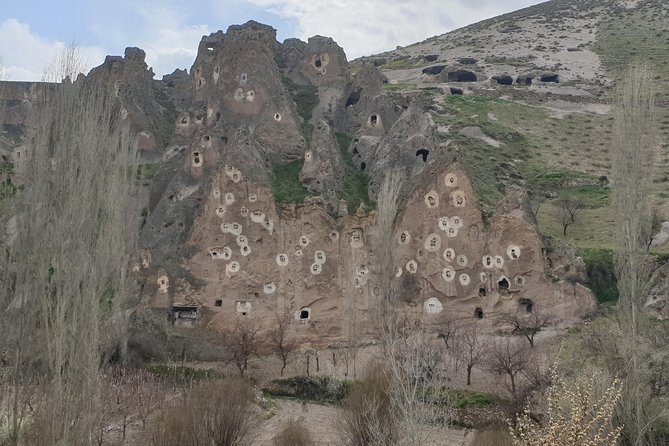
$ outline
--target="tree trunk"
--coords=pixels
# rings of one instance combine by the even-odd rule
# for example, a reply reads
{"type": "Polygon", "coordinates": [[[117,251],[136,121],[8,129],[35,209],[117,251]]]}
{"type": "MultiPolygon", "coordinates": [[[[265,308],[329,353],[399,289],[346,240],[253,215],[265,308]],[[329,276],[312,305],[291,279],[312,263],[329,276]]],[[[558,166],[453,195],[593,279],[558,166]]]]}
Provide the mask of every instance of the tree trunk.
{"type": "Polygon", "coordinates": [[[472,366],[470,365],[468,366],[467,367],[467,386],[470,386],[471,384],[471,378],[472,366]]]}
{"type": "Polygon", "coordinates": [[[510,377],[512,394],[515,398],[516,393],[515,376],[513,373],[509,373],[509,377],[510,377]]]}

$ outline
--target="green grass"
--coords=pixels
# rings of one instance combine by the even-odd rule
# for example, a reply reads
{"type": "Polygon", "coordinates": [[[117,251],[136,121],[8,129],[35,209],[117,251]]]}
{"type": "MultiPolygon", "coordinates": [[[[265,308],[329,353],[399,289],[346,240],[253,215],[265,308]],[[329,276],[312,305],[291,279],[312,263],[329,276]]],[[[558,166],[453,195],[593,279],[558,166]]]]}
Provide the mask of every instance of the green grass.
{"type": "Polygon", "coordinates": [[[287,77],[282,77],[283,82],[287,89],[293,98],[296,104],[298,114],[304,121],[308,121],[311,119],[313,110],[319,102],[318,93],[318,87],[311,85],[300,85],[296,83],[291,79],[287,77]]]}
{"type": "Polygon", "coordinates": [[[275,200],[278,203],[299,203],[303,202],[305,198],[310,195],[299,179],[299,173],[303,165],[304,161],[300,159],[286,164],[274,165],[273,170],[274,178],[271,186],[271,190],[275,200]]]}
{"type": "Polygon", "coordinates": [[[294,398],[303,401],[314,402],[324,404],[340,404],[349,394],[352,386],[352,382],[347,380],[341,380],[331,377],[302,377],[304,376],[281,379],[275,379],[265,385],[262,390],[263,394],[275,397],[279,397],[294,398]]]}
{"type": "Polygon", "coordinates": [[[155,163],[153,164],[143,164],[138,166],[137,171],[137,181],[145,181],[153,179],[157,173],[160,167],[160,163],[155,163]]]}
{"type": "Polygon", "coordinates": [[[395,60],[379,66],[380,69],[385,70],[393,70],[406,69],[417,68],[425,65],[424,63],[420,62],[413,61],[409,59],[402,59],[400,60],[395,60]]]}
{"type": "Polygon", "coordinates": [[[403,83],[399,82],[401,83],[386,83],[382,85],[382,89],[385,91],[392,92],[398,92],[407,90],[413,88],[413,86],[409,84],[403,83]]]}
{"type": "Polygon", "coordinates": [[[13,184],[12,179],[8,177],[4,181],[0,182],[0,201],[2,201],[14,197],[17,191],[17,187],[13,184]]]}
{"type": "Polygon", "coordinates": [[[186,384],[197,381],[222,378],[223,376],[221,372],[211,369],[201,369],[184,366],[172,366],[157,364],[153,365],[149,365],[145,368],[156,377],[180,384],[186,384]]]}
{"type": "Polygon", "coordinates": [[[555,199],[545,203],[540,207],[537,217],[540,232],[546,236],[562,240],[571,246],[582,249],[611,249],[613,245],[613,237],[615,225],[612,209],[610,207],[588,208],[583,209],[578,212],[575,223],[568,227],[566,236],[563,235],[559,206],[555,199]]]}
{"type": "Polygon", "coordinates": [[[335,133],[344,167],[344,173],[342,189],[339,193],[340,198],[346,200],[348,210],[349,214],[354,214],[361,204],[368,209],[374,208],[374,203],[370,200],[368,190],[368,178],[364,171],[360,170],[354,165],[351,154],[348,149],[351,143],[351,137],[344,133],[339,132],[335,133]]]}
{"type": "Polygon", "coordinates": [[[451,403],[454,408],[483,407],[489,406],[498,403],[499,399],[493,395],[483,393],[474,391],[462,390],[450,390],[451,403]]]}
{"type": "Polygon", "coordinates": [[[613,252],[608,249],[582,249],[578,251],[578,255],[582,257],[586,265],[588,280],[586,284],[594,293],[598,301],[603,304],[614,304],[618,301],[619,292],[617,288],[617,280],[615,275],[613,259],[613,252]]]}
{"type": "Polygon", "coordinates": [[[445,124],[451,127],[450,137],[461,147],[459,154],[460,160],[470,179],[477,200],[485,217],[490,216],[511,185],[523,186],[523,166],[531,156],[527,139],[521,133],[490,118],[489,113],[492,107],[497,107],[505,113],[512,113],[516,107],[514,103],[496,98],[483,96],[455,96],[447,96],[444,102],[444,113],[434,120],[439,124],[445,124]],[[484,134],[500,142],[501,146],[497,148],[477,139],[464,136],[459,133],[461,129],[470,126],[480,127],[484,134]]]}

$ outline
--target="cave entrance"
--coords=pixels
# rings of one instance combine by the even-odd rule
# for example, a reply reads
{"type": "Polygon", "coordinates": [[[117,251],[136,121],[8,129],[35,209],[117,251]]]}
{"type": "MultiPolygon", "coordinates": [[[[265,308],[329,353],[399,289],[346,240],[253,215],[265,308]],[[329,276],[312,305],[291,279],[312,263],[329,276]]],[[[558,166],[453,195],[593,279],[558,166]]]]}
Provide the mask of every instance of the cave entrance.
{"type": "Polygon", "coordinates": [[[321,60],[320,59],[316,59],[314,63],[315,67],[317,68],[321,68],[322,64],[321,60]]]}
{"type": "Polygon", "coordinates": [[[451,71],[447,73],[447,80],[450,82],[477,82],[477,77],[475,73],[471,71],[465,70],[457,70],[455,71],[451,71]]]}
{"type": "Polygon", "coordinates": [[[360,168],[363,172],[366,168],[366,163],[364,162],[362,162],[360,166],[360,168]]]}
{"type": "Polygon", "coordinates": [[[449,89],[451,94],[454,95],[463,95],[464,93],[463,89],[454,87],[450,87],[449,89]]]}
{"type": "Polygon", "coordinates": [[[222,307],[222,303],[223,303],[222,299],[217,299],[215,302],[215,306],[218,307],[222,307]]]}
{"type": "Polygon", "coordinates": [[[416,156],[422,156],[423,162],[427,162],[427,159],[429,154],[429,150],[427,149],[420,149],[416,151],[416,156]]]}
{"type": "Polygon", "coordinates": [[[478,307],[477,307],[474,312],[474,316],[478,319],[483,319],[484,315],[482,308],[478,307]]]}
{"type": "Polygon", "coordinates": [[[479,288],[479,292],[478,293],[479,297],[485,297],[486,295],[486,289],[484,287],[480,287],[482,288],[479,288]]]}
{"type": "Polygon", "coordinates": [[[513,78],[509,75],[496,75],[498,76],[493,76],[492,79],[496,81],[497,84],[502,85],[512,85],[513,83],[513,78]]]}
{"type": "Polygon", "coordinates": [[[376,115],[371,115],[370,119],[370,123],[373,127],[377,125],[378,121],[378,116],[376,115]]]}
{"type": "Polygon", "coordinates": [[[502,278],[502,279],[498,281],[498,289],[500,294],[504,294],[505,295],[509,293],[509,283],[507,279],[506,278],[502,278]]]}
{"type": "Polygon", "coordinates": [[[523,298],[524,299],[519,299],[518,304],[519,302],[519,307],[528,313],[532,313],[534,309],[534,303],[532,300],[523,298]]]}
{"type": "Polygon", "coordinates": [[[559,75],[554,73],[546,73],[548,74],[543,74],[540,78],[541,83],[542,82],[551,83],[559,83],[559,75]]]}
{"type": "Polygon", "coordinates": [[[354,105],[360,100],[361,90],[362,89],[358,89],[358,90],[352,92],[347,99],[345,106],[347,108],[354,105]]]}

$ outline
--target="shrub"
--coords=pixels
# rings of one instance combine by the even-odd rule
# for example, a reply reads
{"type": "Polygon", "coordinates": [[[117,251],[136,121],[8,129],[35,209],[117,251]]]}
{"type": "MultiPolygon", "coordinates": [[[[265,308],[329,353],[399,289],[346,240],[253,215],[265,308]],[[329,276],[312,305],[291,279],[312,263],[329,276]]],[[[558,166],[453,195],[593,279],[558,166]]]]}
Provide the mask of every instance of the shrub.
{"type": "Polygon", "coordinates": [[[619,296],[619,291],[617,287],[617,280],[614,269],[613,258],[613,251],[604,249],[584,249],[578,253],[583,259],[586,265],[587,277],[586,285],[593,291],[599,303],[608,304],[615,304],[619,296]]]}
{"type": "Polygon", "coordinates": [[[271,186],[272,193],[277,203],[289,203],[294,202],[301,203],[309,195],[306,189],[299,180],[299,173],[303,164],[303,160],[296,160],[287,164],[273,165],[274,180],[271,186]]]}
{"type": "Polygon", "coordinates": [[[196,446],[200,445],[229,446],[241,445],[248,439],[255,420],[254,407],[255,394],[247,380],[237,377],[199,384],[187,391],[176,405],[164,409],[156,416],[155,421],[148,433],[147,443],[157,446],[196,446]]]}
{"type": "Polygon", "coordinates": [[[365,378],[353,385],[350,395],[343,402],[342,413],[339,422],[341,439],[344,445],[351,446],[384,445],[396,444],[400,417],[396,406],[391,395],[392,389],[392,380],[387,371],[380,364],[370,368],[365,378]]]}
{"type": "Polygon", "coordinates": [[[285,397],[294,398],[306,401],[311,401],[320,403],[337,404],[341,403],[350,394],[351,388],[351,382],[330,377],[293,377],[284,379],[276,379],[267,384],[263,389],[265,393],[275,397],[285,397]]]}
{"type": "Polygon", "coordinates": [[[275,446],[312,446],[315,444],[308,430],[301,422],[294,420],[290,420],[279,433],[275,436],[273,441],[275,446]]]}
{"type": "Polygon", "coordinates": [[[337,132],[335,134],[339,147],[341,157],[343,162],[344,174],[342,189],[339,193],[339,197],[346,200],[349,214],[354,214],[361,204],[368,208],[372,208],[374,205],[369,197],[368,188],[368,178],[364,171],[359,170],[354,164],[351,153],[348,150],[351,143],[351,137],[345,133],[337,132]]]}

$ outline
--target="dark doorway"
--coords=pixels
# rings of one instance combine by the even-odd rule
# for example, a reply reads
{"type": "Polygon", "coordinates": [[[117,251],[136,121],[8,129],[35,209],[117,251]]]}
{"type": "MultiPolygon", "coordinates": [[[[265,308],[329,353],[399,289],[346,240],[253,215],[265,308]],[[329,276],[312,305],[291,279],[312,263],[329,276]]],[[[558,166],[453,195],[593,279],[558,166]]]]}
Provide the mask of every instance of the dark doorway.
{"type": "Polygon", "coordinates": [[[429,150],[425,149],[420,149],[416,151],[416,156],[422,156],[423,162],[427,162],[427,159],[429,154],[429,150]]]}

